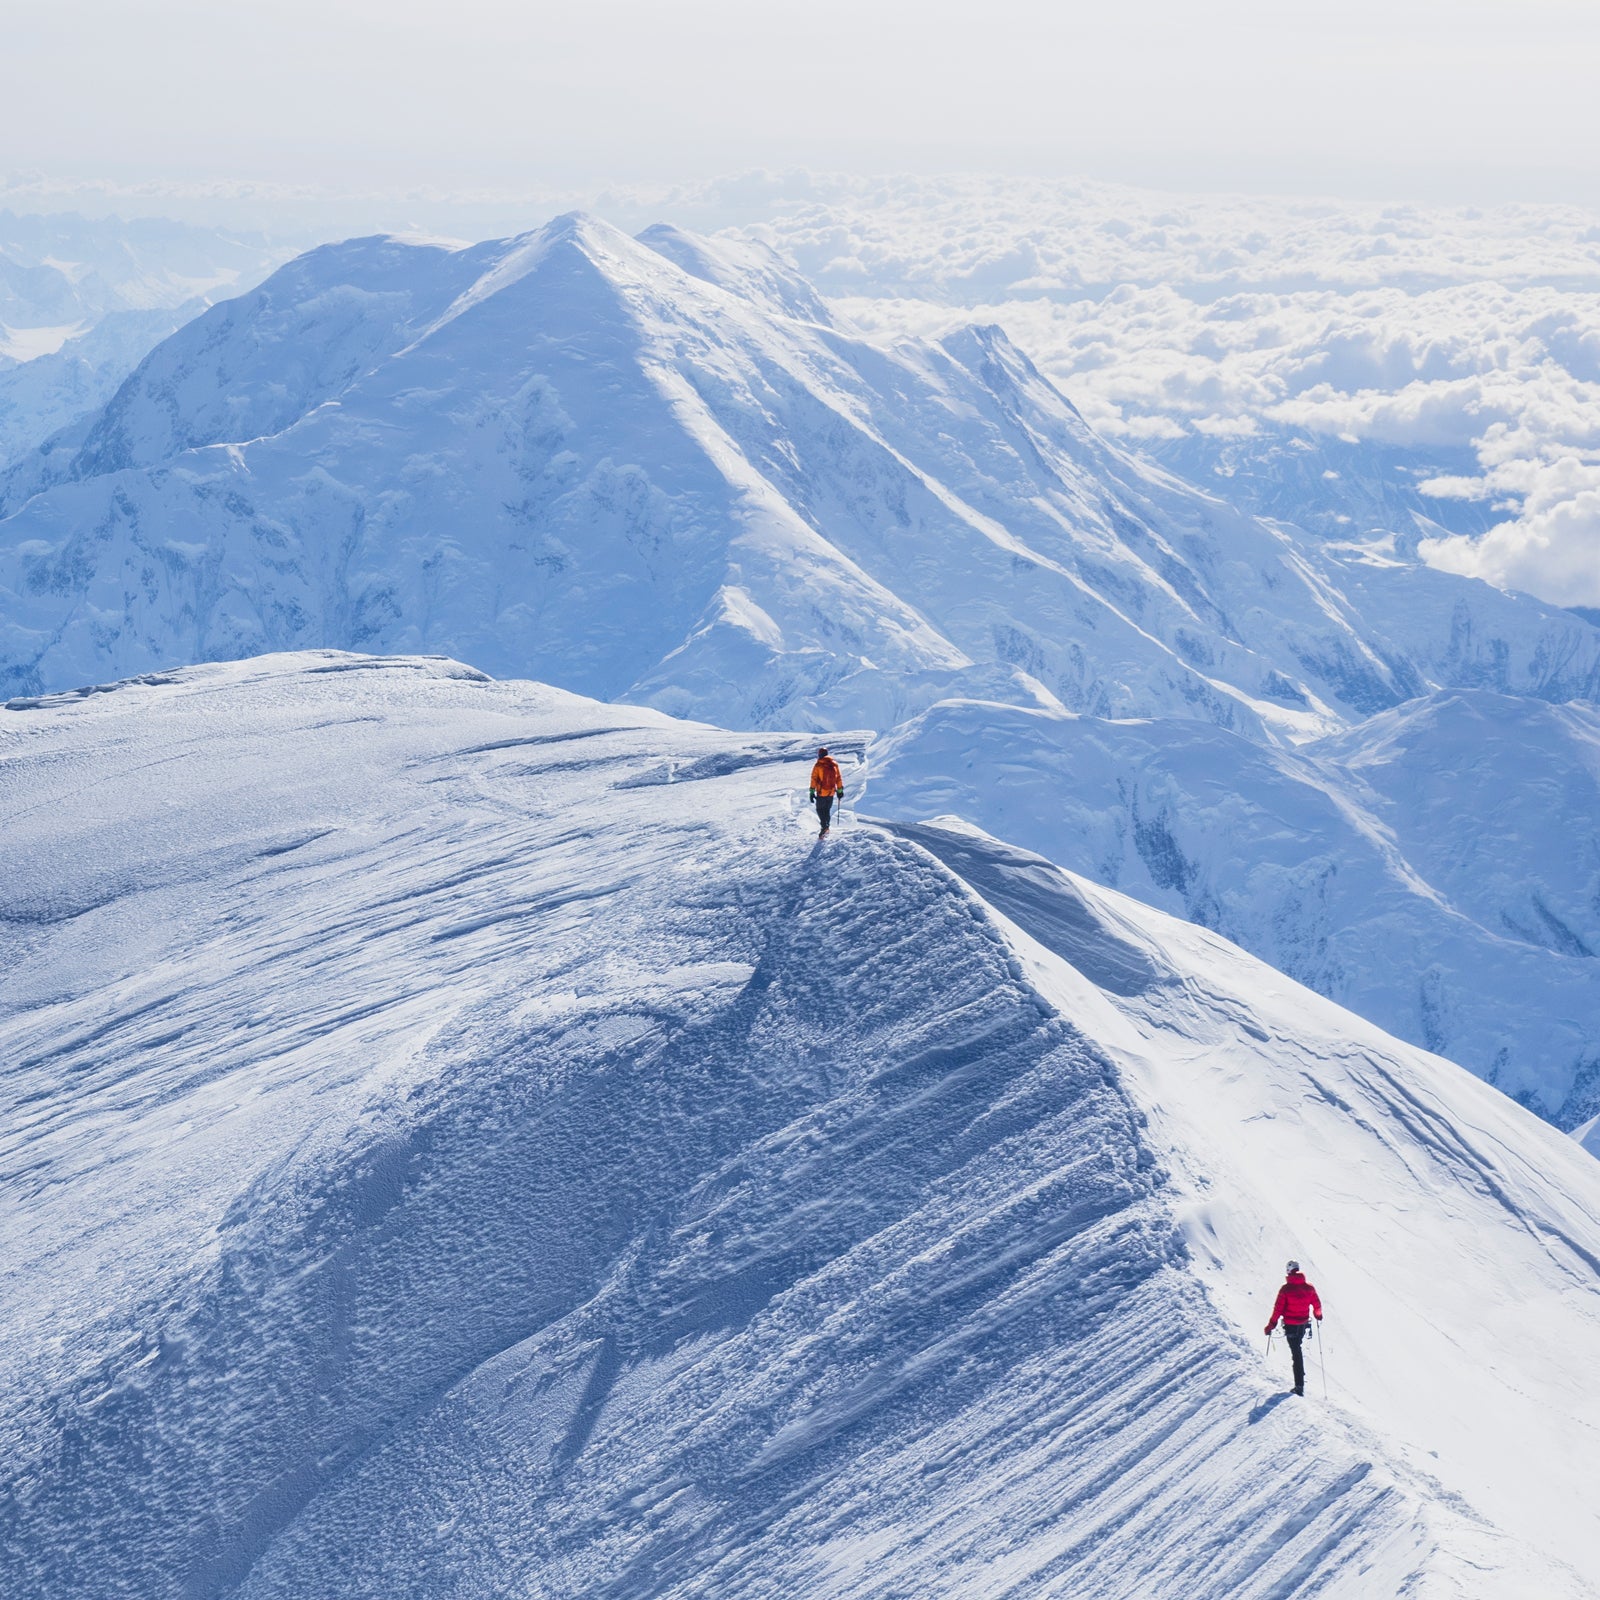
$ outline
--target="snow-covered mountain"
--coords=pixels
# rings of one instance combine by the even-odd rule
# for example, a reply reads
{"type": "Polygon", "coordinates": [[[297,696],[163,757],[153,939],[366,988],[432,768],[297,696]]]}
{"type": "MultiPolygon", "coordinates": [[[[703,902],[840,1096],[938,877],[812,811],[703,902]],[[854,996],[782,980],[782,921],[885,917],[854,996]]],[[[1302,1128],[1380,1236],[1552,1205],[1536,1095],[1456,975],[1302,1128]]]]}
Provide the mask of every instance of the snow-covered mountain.
{"type": "Polygon", "coordinates": [[[29,215],[0,210],[0,472],[100,409],[152,348],[222,297],[253,285],[294,252],[265,238],[190,226],[162,219],[90,219],[69,214],[29,215]]]}
{"type": "MultiPolygon", "coordinates": [[[[1600,1329],[1600,1165],[1568,1139],[1452,1065],[1389,1038],[1211,935],[957,825],[845,823],[824,848],[796,806],[807,751],[790,736],[726,734],[433,660],[318,655],[206,666],[0,711],[3,1228],[0,1591],[35,1598],[247,1596],[1086,1596],[1575,1597],[1597,1595],[1597,1403],[1583,1363],[1600,1329]],[[1304,1261],[1328,1308],[1325,1361],[1298,1402],[1259,1334],[1287,1254],[1304,1261]]],[[[856,780],[858,740],[836,740],[856,780]]]]}
{"type": "Polygon", "coordinates": [[[1102,443],[1002,334],[984,329],[888,350],[829,325],[817,299],[774,258],[657,228],[638,241],[576,216],[523,238],[463,249],[377,238],[315,251],[160,346],[87,429],[17,468],[6,482],[0,553],[6,620],[0,667],[23,693],[199,659],[307,644],[447,651],[497,674],[536,674],[606,698],[630,697],[733,725],[899,721],[952,691],[1111,716],[1184,714],[1245,731],[1326,732],[1443,680],[1567,698],[1600,691],[1600,636],[1561,611],[1505,602],[1490,588],[1390,562],[1361,569],[1375,622],[1344,600],[1347,570],[1102,443]]]}
{"type": "Polygon", "coordinates": [[[198,660],[310,645],[448,653],[479,667],[735,727],[874,726],[883,780],[905,814],[950,809],[1218,928],[1406,1037],[1447,1051],[1565,1125],[1596,1109],[1594,899],[1600,876],[1587,725],[1548,708],[1600,697],[1600,631],[1573,614],[1419,565],[1402,547],[1307,540],[1234,510],[1104,443],[1002,334],[987,328],[886,348],[837,325],[807,284],[762,246],[653,228],[636,240],[579,216],[524,237],[470,247],[378,237],[315,250],[163,342],[92,420],[59,435],[0,481],[0,675],[22,696],[198,660]],[[1455,790],[1453,776],[1488,759],[1447,715],[1407,714],[1409,769],[1440,775],[1450,816],[1435,849],[1387,836],[1410,825],[1373,761],[1347,760],[1343,744],[1370,716],[1502,698],[1490,769],[1532,809],[1484,828],[1493,781],[1455,790]],[[1524,883],[1521,839],[1557,836],[1543,797],[1570,791],[1563,845],[1524,883]],[[1450,839],[1471,843],[1473,888],[1442,859],[1450,839]],[[1518,785],[1521,770],[1565,761],[1556,789],[1518,785]]]}

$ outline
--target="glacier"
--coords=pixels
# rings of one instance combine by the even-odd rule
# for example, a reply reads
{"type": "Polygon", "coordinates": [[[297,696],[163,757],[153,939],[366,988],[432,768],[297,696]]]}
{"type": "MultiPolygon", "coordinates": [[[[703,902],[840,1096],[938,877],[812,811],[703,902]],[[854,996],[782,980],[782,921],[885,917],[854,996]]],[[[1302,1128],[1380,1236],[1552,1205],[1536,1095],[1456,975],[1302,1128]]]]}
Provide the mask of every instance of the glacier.
{"type": "Polygon", "coordinates": [[[886,344],[853,331],[793,268],[759,243],[656,226],[636,238],[577,214],[518,238],[471,246],[378,236],[315,249],[163,341],[101,409],[0,474],[0,677],[16,699],[199,661],[313,647],[450,655],[487,671],[740,729],[874,728],[879,789],[904,817],[946,810],[1225,934],[1389,1030],[1447,1054],[1564,1127],[1600,1110],[1600,938],[1591,705],[1600,695],[1600,630],[1575,614],[1420,564],[1413,539],[1333,540],[1251,516],[1104,441],[1005,335],[990,327],[886,344]]]}
{"type": "Polygon", "coordinates": [[[955,821],[882,822],[864,735],[837,735],[853,808],[825,846],[801,804],[809,748],[794,734],[725,732],[432,658],[313,652],[186,668],[0,710],[0,794],[10,865],[0,885],[4,1234],[0,1590],[49,1597],[904,1595],[1509,1597],[1595,1595],[1597,1406],[1583,1361],[1600,1328],[1600,1166],[1575,1143],[1449,1062],[1398,1041],[1205,931],[955,821]],[[1326,1300],[1325,1398],[1293,1399],[1260,1334],[1286,1253],[1302,1259],[1326,1300]]]}

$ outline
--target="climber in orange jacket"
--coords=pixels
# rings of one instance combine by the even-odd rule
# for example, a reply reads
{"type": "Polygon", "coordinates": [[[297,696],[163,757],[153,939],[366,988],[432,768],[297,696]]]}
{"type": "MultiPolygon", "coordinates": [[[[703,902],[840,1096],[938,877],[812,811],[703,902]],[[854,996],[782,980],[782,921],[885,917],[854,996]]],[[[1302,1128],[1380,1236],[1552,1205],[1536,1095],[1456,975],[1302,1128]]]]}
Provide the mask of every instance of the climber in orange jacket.
{"type": "Polygon", "coordinates": [[[821,825],[821,836],[826,836],[829,831],[834,800],[843,798],[844,790],[840,769],[825,747],[820,747],[810,777],[810,797],[816,807],[821,825]]]}

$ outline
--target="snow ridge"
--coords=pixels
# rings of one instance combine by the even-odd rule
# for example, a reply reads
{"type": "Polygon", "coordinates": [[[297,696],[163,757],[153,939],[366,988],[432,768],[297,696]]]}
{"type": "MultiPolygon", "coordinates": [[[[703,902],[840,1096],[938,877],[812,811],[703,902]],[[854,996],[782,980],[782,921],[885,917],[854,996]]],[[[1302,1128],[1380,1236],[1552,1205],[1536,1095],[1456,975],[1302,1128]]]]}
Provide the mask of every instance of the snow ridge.
{"type": "MultiPolygon", "coordinates": [[[[1594,1332],[1600,1171],[1576,1146],[1453,1068],[1388,1039],[1215,939],[960,828],[878,828],[851,817],[824,848],[795,806],[807,749],[782,735],[735,736],[423,659],[316,655],[199,668],[0,713],[6,825],[23,870],[4,885],[5,1212],[7,1413],[0,1585],[53,1595],[830,1594],[1372,1595],[1590,1595],[1592,1410],[1571,1357],[1594,1332]],[[1255,1335],[1285,1240],[1312,1258],[1337,1327],[1329,1409],[1284,1402],[1255,1335]],[[1473,1294],[1520,1314],[1448,1323],[1449,1339],[1417,1339],[1395,1306],[1473,1294]],[[1515,1483],[1490,1460],[1513,1388],[1526,1429],[1515,1483]],[[1483,1381],[1472,1428],[1456,1404],[1468,1374],[1483,1381]],[[1264,1127],[1221,1143],[1244,1103],[1264,1127]]],[[[832,741],[859,775],[860,736],[832,741]]]]}

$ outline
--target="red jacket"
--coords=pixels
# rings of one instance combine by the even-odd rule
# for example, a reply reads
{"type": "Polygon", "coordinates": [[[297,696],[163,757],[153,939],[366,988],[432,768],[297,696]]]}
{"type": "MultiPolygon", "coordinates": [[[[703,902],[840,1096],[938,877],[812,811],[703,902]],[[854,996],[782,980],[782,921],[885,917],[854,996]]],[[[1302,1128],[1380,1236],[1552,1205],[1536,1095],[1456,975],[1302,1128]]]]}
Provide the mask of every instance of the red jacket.
{"type": "Polygon", "coordinates": [[[1278,1292],[1271,1319],[1265,1331],[1270,1335],[1281,1318],[1287,1324],[1303,1324],[1308,1322],[1313,1314],[1319,1322],[1323,1316],[1320,1299],[1313,1285],[1309,1283],[1301,1272],[1288,1273],[1285,1283],[1278,1292]]]}

